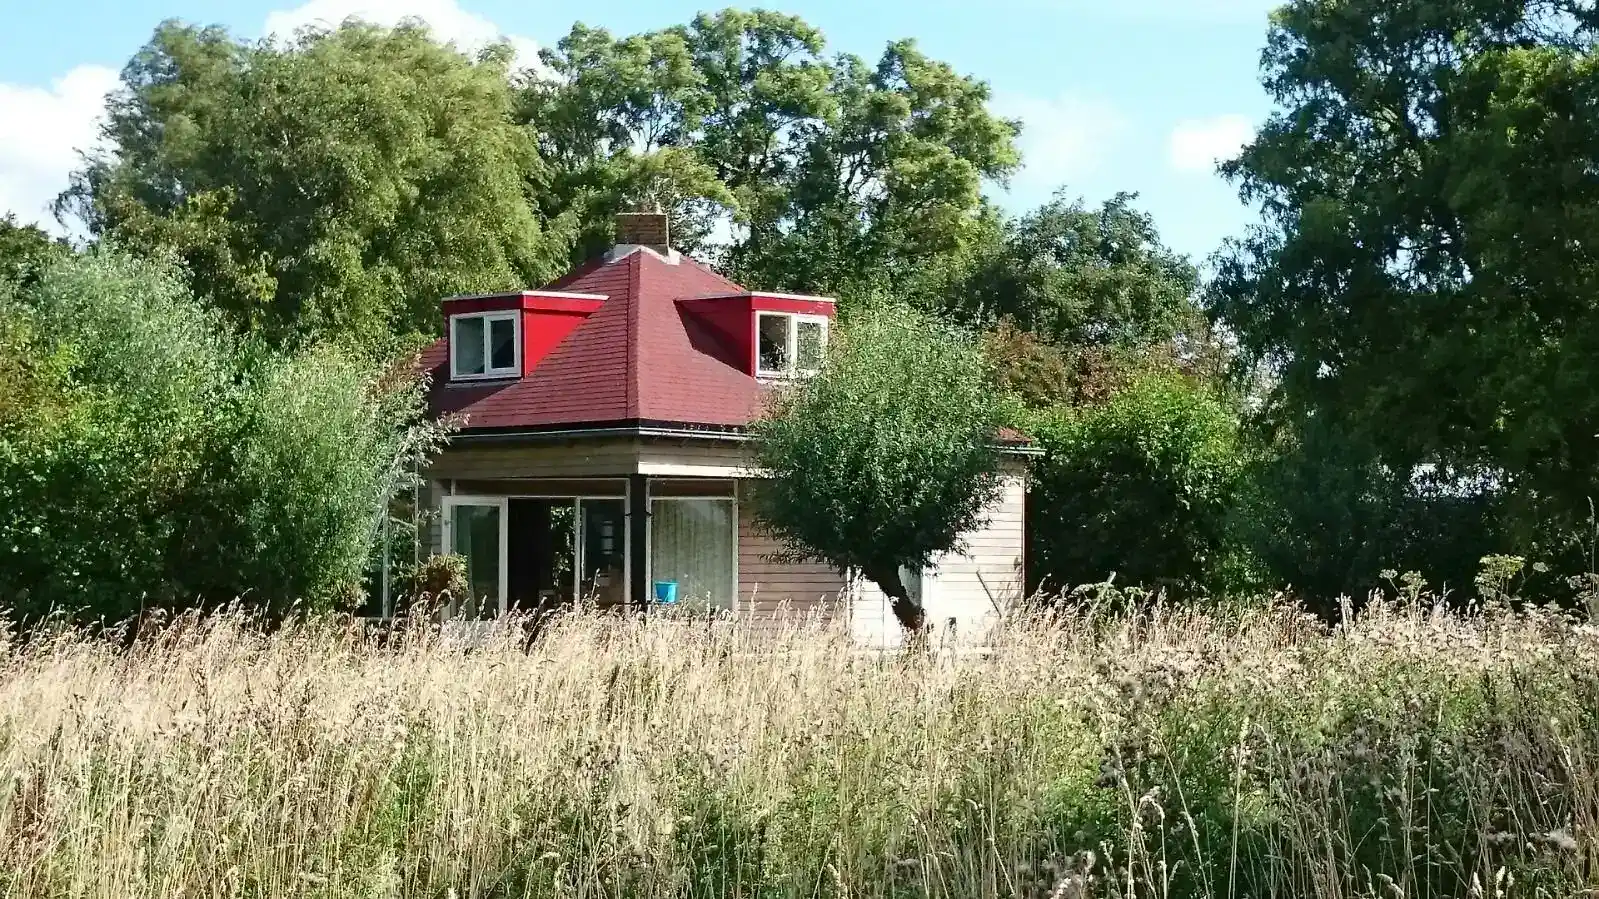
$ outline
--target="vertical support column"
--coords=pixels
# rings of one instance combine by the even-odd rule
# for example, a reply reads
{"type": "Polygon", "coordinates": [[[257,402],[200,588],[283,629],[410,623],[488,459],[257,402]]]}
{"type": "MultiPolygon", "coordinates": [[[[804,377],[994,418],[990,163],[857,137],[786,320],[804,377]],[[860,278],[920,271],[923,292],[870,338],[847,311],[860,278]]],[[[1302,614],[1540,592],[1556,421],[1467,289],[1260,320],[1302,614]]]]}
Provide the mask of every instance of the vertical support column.
{"type": "Polygon", "coordinates": [[[649,591],[647,546],[649,505],[647,476],[642,474],[630,474],[628,484],[628,538],[627,542],[629,589],[629,604],[639,610],[647,609],[652,599],[649,591]]]}

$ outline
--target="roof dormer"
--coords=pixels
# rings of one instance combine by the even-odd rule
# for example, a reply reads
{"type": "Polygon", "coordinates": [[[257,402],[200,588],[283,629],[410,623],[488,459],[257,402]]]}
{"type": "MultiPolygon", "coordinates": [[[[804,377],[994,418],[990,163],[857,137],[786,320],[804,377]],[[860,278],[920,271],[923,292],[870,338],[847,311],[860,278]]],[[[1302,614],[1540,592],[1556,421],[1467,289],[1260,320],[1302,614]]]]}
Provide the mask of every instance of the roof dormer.
{"type": "Polygon", "coordinates": [[[730,362],[746,374],[762,380],[782,380],[809,376],[821,368],[834,317],[835,301],[829,298],[765,292],[745,292],[733,294],[702,296],[679,301],[680,306],[717,334],[728,348],[730,362]]]}
{"type": "Polygon", "coordinates": [[[443,302],[448,350],[448,371],[451,382],[478,382],[520,378],[528,374],[577,327],[604,304],[606,295],[541,290],[452,297],[443,302]]]}

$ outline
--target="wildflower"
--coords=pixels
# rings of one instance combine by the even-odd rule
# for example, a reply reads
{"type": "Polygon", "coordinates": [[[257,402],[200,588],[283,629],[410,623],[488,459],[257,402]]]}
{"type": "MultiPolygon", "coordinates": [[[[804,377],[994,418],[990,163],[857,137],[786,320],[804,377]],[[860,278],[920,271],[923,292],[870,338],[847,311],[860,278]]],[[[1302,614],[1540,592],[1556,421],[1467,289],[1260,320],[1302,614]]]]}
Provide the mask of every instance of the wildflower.
{"type": "Polygon", "coordinates": [[[1555,829],[1543,835],[1545,843],[1552,848],[1564,852],[1575,852],[1580,848],[1577,841],[1566,829],[1555,829]]]}

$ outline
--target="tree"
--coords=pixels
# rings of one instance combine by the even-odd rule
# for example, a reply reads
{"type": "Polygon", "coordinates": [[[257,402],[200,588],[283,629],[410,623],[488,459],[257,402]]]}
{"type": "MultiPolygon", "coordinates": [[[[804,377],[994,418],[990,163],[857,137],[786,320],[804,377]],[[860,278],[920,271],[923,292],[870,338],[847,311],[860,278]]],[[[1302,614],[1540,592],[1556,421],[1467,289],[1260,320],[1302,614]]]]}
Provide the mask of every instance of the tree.
{"type": "Polygon", "coordinates": [[[1030,580],[1044,590],[1064,590],[1116,576],[1119,581],[1160,589],[1180,597],[1226,592],[1248,586],[1249,562],[1232,526],[1247,483],[1249,454],[1241,432],[1239,411],[1210,387],[1172,370],[1142,373],[1103,402],[1075,408],[1061,407],[1037,417],[1029,426],[1045,455],[1033,467],[1028,520],[1030,580]]]}
{"type": "Polygon", "coordinates": [[[191,271],[196,291],[241,331],[258,332],[278,342],[339,336],[370,346],[387,344],[392,334],[436,334],[440,328],[438,299],[452,293],[525,287],[553,276],[566,256],[571,222],[541,218],[531,189],[545,177],[534,134],[514,121],[508,47],[493,47],[475,60],[433,40],[422,26],[406,24],[392,30],[351,22],[333,31],[305,31],[289,42],[241,43],[218,28],[199,29],[167,22],[125,68],[122,88],[109,98],[105,151],[89,157],[57,207],[82,217],[93,233],[150,254],[175,256],[191,271]]]}
{"type": "Polygon", "coordinates": [[[1194,264],[1162,243],[1151,217],[1131,207],[1136,195],[1122,193],[1093,210],[1062,195],[1022,217],[1005,222],[1002,239],[974,267],[963,290],[948,297],[951,311],[965,321],[988,326],[1003,319],[1057,347],[1141,347],[1170,342],[1179,334],[1192,330],[1199,316],[1194,297],[1200,281],[1194,264]]]}
{"type": "Polygon", "coordinates": [[[0,218],[0,281],[24,286],[32,282],[43,268],[69,254],[72,248],[65,240],[53,237],[35,225],[20,225],[13,214],[8,213],[0,218]]]}
{"type": "Polygon", "coordinates": [[[378,378],[360,361],[325,345],[285,354],[231,335],[215,312],[203,309],[172,270],[103,249],[53,265],[22,293],[0,299],[0,342],[25,352],[27,393],[0,398],[0,604],[26,618],[56,611],[120,620],[146,609],[209,606],[240,599],[271,614],[282,614],[296,601],[325,608],[347,599],[368,570],[389,495],[409,487],[414,464],[436,446],[442,431],[423,419],[423,387],[411,377],[378,378]]]}
{"type": "Polygon", "coordinates": [[[1599,293],[1599,258],[1591,238],[1599,219],[1599,60],[1592,54],[1599,12],[1582,0],[1296,0],[1277,11],[1263,59],[1265,87],[1282,107],[1224,172],[1264,211],[1264,223],[1225,253],[1212,297],[1213,311],[1238,338],[1248,362],[1270,369],[1278,385],[1268,411],[1283,440],[1293,441],[1308,423],[1372,450],[1376,462],[1403,480],[1418,471],[1448,472],[1461,485],[1490,484],[1514,500],[1523,544],[1553,525],[1569,534],[1599,490],[1599,293]]]}
{"type": "Polygon", "coordinates": [[[1346,597],[1357,609],[1372,591],[1392,586],[1390,572],[1417,572],[1450,597],[1464,598],[1483,557],[1500,544],[1501,499],[1491,491],[1452,489],[1449,478],[1421,472],[1398,472],[1382,464],[1374,450],[1345,434],[1333,433],[1313,419],[1289,431],[1279,432],[1271,444],[1252,455],[1245,491],[1235,519],[1237,537],[1258,563],[1264,583],[1291,590],[1301,603],[1328,620],[1337,620],[1346,597]]]}
{"type": "Polygon", "coordinates": [[[883,589],[900,624],[916,633],[924,628],[925,614],[901,581],[900,568],[922,569],[939,553],[960,549],[961,535],[977,528],[999,489],[997,436],[1002,412],[985,360],[973,341],[934,319],[900,306],[859,313],[835,342],[823,371],[800,387],[779,397],[770,413],[754,426],[756,465],[766,473],[754,495],[756,513],[763,526],[802,555],[847,571],[857,571],[883,589]]]}
{"type": "Polygon", "coordinates": [[[524,87],[523,113],[544,138],[544,152],[554,168],[552,209],[582,208],[590,222],[582,252],[603,244],[610,210],[645,199],[661,201],[674,211],[673,226],[685,247],[715,252],[707,238],[717,226],[733,218],[732,241],[717,254],[733,275],[766,288],[859,296],[896,289],[915,279],[927,261],[961,249],[983,219],[982,181],[1004,178],[1018,163],[1014,142],[1017,126],[990,113],[987,86],[925,56],[909,40],[890,43],[875,66],[849,54],[825,58],[822,34],[797,17],[766,11],[727,10],[698,16],[688,25],[617,39],[602,30],[578,26],[543,58],[560,79],[530,79],[524,87]],[[660,158],[643,174],[640,161],[660,158]]]}

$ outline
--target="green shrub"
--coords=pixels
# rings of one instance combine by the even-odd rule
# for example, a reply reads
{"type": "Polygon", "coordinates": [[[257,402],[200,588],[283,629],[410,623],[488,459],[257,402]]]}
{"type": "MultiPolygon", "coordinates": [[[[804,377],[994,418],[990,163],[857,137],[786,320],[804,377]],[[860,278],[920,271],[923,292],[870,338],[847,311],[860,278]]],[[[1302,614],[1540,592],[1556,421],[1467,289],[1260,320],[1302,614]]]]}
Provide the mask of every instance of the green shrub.
{"type": "Polygon", "coordinates": [[[1138,375],[1103,403],[1079,408],[1061,408],[1034,418],[1030,429],[1045,455],[1034,465],[1028,515],[1030,581],[1044,590],[1062,590],[1115,577],[1119,583],[1137,584],[1186,596],[1237,588],[1248,579],[1247,561],[1237,546],[1230,523],[1245,482],[1247,457],[1236,410],[1211,390],[1176,373],[1150,372],[1138,375]]]}
{"type": "Polygon", "coordinates": [[[55,611],[117,620],[150,608],[219,604],[239,599],[277,615],[297,601],[324,606],[348,597],[367,571],[388,495],[407,486],[413,461],[436,444],[438,429],[420,421],[422,393],[414,378],[374,378],[367,364],[325,346],[282,355],[237,339],[195,301],[176,274],[152,263],[104,252],[68,260],[44,271],[35,284],[0,306],[0,334],[22,334],[32,392],[0,419],[0,597],[24,618],[55,611]]]}

